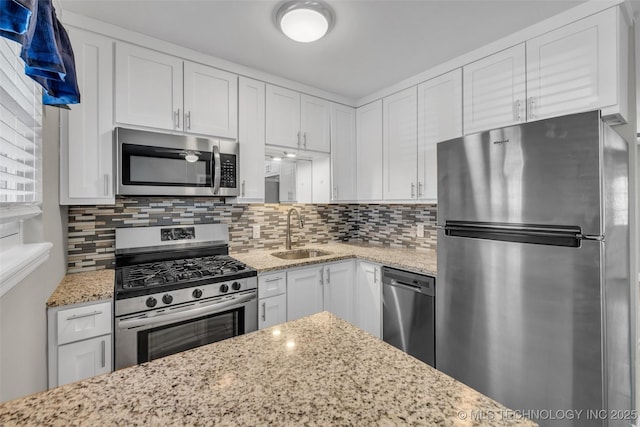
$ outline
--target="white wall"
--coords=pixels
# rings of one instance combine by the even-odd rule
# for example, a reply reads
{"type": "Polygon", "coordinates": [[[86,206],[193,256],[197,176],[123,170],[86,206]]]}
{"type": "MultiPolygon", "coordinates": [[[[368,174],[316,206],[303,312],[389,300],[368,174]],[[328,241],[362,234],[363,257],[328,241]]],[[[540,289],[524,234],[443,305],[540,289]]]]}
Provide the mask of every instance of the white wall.
{"type": "Polygon", "coordinates": [[[42,237],[53,244],[50,254],[50,258],[20,283],[0,298],[0,402],[47,389],[47,366],[46,301],[66,272],[67,208],[59,206],[59,191],[58,187],[59,175],[59,112],[57,108],[45,107],[43,129],[43,215],[39,218],[33,219],[29,227],[36,235],[31,238],[42,237]]]}

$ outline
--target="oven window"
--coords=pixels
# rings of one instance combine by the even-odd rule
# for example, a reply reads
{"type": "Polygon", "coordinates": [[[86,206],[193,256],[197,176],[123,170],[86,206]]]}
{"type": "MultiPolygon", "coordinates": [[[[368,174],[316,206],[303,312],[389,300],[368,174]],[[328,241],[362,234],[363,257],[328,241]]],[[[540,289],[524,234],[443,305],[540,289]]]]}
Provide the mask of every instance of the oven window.
{"type": "Polygon", "coordinates": [[[138,332],[138,364],[201,346],[239,335],[244,332],[244,307],[229,311],[158,327],[144,331],[138,332]]]}
{"type": "Polygon", "coordinates": [[[181,150],[167,148],[153,147],[131,144],[122,144],[123,168],[122,175],[123,185],[154,185],[200,187],[211,187],[211,153],[181,150]],[[198,156],[198,160],[189,163],[185,158],[189,154],[198,156]]]}

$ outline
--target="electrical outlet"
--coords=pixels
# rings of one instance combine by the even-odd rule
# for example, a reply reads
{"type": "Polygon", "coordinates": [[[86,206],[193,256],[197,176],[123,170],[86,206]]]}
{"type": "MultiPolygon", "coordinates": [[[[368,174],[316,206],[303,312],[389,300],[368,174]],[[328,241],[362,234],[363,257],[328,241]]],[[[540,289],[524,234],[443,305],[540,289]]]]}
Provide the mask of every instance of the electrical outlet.
{"type": "Polygon", "coordinates": [[[252,226],[253,232],[252,237],[256,239],[260,238],[260,225],[254,225],[252,226]]]}
{"type": "Polygon", "coordinates": [[[416,233],[417,237],[424,237],[424,225],[422,224],[418,224],[417,226],[416,233]]]}

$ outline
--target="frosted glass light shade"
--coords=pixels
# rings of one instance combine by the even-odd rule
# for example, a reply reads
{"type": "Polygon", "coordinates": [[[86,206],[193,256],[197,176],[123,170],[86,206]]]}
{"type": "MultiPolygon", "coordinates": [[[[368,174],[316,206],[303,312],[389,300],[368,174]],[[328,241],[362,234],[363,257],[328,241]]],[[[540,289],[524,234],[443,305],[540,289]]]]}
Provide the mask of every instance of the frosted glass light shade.
{"type": "Polygon", "coordinates": [[[285,35],[295,41],[306,43],[315,41],[323,37],[328,31],[333,23],[333,13],[329,7],[319,1],[295,0],[286,3],[279,8],[276,14],[276,23],[285,35]]]}

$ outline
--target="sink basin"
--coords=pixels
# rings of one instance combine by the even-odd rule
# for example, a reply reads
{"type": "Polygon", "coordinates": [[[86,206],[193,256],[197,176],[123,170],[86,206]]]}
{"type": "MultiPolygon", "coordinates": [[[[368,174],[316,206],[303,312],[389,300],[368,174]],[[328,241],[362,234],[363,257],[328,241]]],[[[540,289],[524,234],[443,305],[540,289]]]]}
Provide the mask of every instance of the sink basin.
{"type": "Polygon", "coordinates": [[[290,260],[305,259],[323,256],[329,255],[332,253],[328,252],[314,249],[301,249],[297,250],[293,250],[281,252],[272,253],[271,255],[281,259],[290,260]]]}

